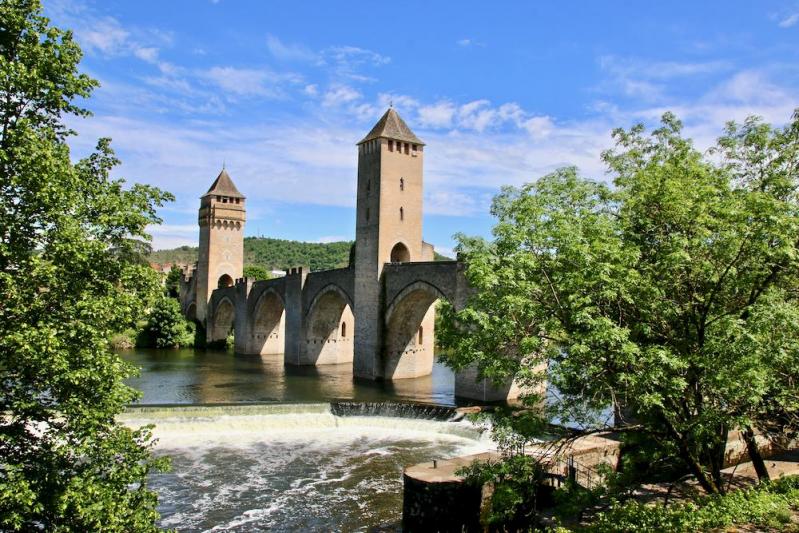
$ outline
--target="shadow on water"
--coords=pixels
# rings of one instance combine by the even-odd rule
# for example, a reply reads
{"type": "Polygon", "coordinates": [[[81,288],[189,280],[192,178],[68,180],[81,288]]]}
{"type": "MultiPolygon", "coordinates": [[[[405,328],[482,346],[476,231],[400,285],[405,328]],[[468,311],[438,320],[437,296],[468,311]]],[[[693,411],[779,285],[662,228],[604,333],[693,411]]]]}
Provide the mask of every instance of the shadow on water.
{"type": "Polygon", "coordinates": [[[237,355],[223,350],[163,349],[137,349],[121,352],[122,357],[142,369],[140,376],[130,379],[128,383],[144,393],[141,404],[250,402],[254,401],[301,402],[329,401],[334,399],[373,402],[393,400],[455,405],[453,372],[439,362],[435,364],[431,375],[419,378],[392,381],[353,380],[351,364],[312,366],[284,365],[282,355],[237,355]]]}

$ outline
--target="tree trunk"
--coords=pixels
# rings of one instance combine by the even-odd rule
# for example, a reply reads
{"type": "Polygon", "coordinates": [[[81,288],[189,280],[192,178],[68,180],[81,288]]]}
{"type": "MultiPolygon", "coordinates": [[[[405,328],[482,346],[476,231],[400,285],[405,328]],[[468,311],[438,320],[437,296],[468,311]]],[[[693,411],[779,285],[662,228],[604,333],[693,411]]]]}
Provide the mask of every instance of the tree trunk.
{"type": "Polygon", "coordinates": [[[766,466],[757,444],[754,432],[751,426],[746,426],[742,431],[742,435],[747,447],[748,453],[757,474],[760,482],[769,481],[770,477],[766,466]]]}
{"type": "Polygon", "coordinates": [[[682,459],[696,478],[702,488],[709,494],[717,494],[721,493],[720,487],[717,485],[712,476],[708,476],[708,474],[694,455],[690,453],[690,452],[684,441],[680,440],[679,445],[680,454],[682,459]]]}
{"type": "Polygon", "coordinates": [[[725,487],[721,472],[724,466],[726,449],[728,438],[728,432],[726,424],[721,424],[718,429],[719,440],[711,447],[710,454],[711,475],[714,481],[721,493],[725,493],[725,487]]]}

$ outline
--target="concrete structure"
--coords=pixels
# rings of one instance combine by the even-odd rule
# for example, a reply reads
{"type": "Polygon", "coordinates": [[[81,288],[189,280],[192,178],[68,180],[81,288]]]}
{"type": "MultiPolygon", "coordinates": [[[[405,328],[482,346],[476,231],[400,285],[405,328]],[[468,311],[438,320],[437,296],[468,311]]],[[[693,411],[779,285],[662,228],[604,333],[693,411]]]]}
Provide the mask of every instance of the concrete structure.
{"type": "MultiPolygon", "coordinates": [[[[455,261],[434,261],[434,247],[422,240],[424,143],[411,131],[394,109],[389,109],[358,145],[357,214],[355,250],[348,267],[312,273],[305,267],[291,268],[284,277],[256,282],[242,278],[243,256],[244,199],[224,169],[202,200],[200,211],[200,258],[195,276],[185,280],[180,289],[184,312],[205,326],[208,341],[222,341],[231,329],[235,330],[235,350],[242,354],[283,354],[285,364],[300,365],[352,364],[355,378],[396,380],[430,375],[434,360],[435,304],[442,298],[463,306],[469,293],[462,265],[455,261]]],[[[502,400],[519,394],[512,384],[496,388],[485,382],[476,382],[474,371],[456,379],[456,395],[483,400],[502,400]]]]}

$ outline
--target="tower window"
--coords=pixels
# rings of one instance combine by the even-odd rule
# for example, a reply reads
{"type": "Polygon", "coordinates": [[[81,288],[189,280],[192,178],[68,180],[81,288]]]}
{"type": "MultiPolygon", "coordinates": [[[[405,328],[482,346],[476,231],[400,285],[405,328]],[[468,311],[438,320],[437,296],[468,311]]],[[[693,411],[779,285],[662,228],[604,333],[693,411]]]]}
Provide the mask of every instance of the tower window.
{"type": "Polygon", "coordinates": [[[423,343],[423,328],[424,327],[420,326],[418,332],[418,340],[417,344],[420,345],[424,344],[423,343]]]}
{"type": "Polygon", "coordinates": [[[347,323],[343,322],[341,324],[341,337],[344,338],[346,337],[346,324],[347,323]]]}
{"type": "Polygon", "coordinates": [[[367,193],[370,192],[371,188],[371,181],[369,178],[367,181],[366,187],[366,191],[367,193]]]}
{"type": "Polygon", "coordinates": [[[408,143],[404,143],[404,151],[406,155],[409,154],[409,145],[408,143]]]}
{"type": "Polygon", "coordinates": [[[404,178],[401,177],[400,180],[400,191],[404,191],[404,178]]]}
{"type": "Polygon", "coordinates": [[[366,217],[366,222],[368,222],[370,217],[370,209],[368,208],[366,208],[365,219],[366,217]]]}
{"type": "Polygon", "coordinates": [[[404,219],[404,208],[402,207],[400,207],[399,213],[400,217],[400,221],[403,221],[404,219]]]}
{"type": "Polygon", "coordinates": [[[388,150],[392,152],[393,152],[394,148],[394,142],[391,140],[389,140],[388,143],[388,150]]]}

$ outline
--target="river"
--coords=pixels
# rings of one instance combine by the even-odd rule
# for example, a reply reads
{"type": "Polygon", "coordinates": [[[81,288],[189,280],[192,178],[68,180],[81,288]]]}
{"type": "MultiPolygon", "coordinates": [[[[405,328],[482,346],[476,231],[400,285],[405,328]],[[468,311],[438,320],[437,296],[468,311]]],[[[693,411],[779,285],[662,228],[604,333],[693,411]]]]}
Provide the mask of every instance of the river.
{"type": "Polygon", "coordinates": [[[156,423],[157,454],[172,457],[172,472],[154,475],[151,482],[160,499],[161,525],[181,531],[352,531],[399,530],[402,501],[402,470],[406,465],[481,451],[491,446],[483,431],[467,421],[447,421],[442,409],[414,407],[408,404],[455,405],[453,373],[437,363],[431,376],[392,383],[353,382],[349,365],[322,367],[284,367],[280,357],[238,356],[219,351],[167,350],[137,350],[123,352],[123,358],[141,367],[141,375],[128,383],[143,392],[141,407],[133,408],[121,418],[130,425],[156,423]]]}

